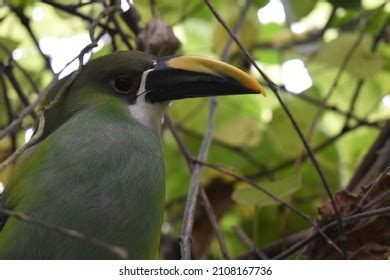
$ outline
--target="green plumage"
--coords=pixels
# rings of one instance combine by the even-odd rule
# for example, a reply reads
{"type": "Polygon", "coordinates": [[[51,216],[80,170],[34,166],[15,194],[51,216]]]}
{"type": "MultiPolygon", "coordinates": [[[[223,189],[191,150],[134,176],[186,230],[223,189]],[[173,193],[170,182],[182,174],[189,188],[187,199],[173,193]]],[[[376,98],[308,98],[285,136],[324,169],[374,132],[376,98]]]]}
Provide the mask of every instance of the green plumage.
{"type": "MultiPolygon", "coordinates": [[[[163,209],[164,193],[164,169],[163,158],[159,135],[155,132],[135,121],[122,99],[114,94],[110,94],[111,88],[106,87],[109,77],[116,76],[105,67],[105,76],[97,77],[91,73],[97,70],[98,62],[86,68],[58,106],[51,113],[44,139],[30,148],[18,160],[11,177],[6,183],[5,206],[15,211],[21,212],[41,221],[76,230],[90,236],[127,249],[130,258],[140,259],[155,258],[157,253],[163,209]]],[[[60,259],[99,258],[103,259],[118,258],[114,254],[84,241],[79,240],[39,227],[9,218],[0,234],[0,259],[60,259]]],[[[118,64],[112,56],[109,65],[116,65],[113,71],[127,73],[134,73],[133,67],[143,72],[142,59],[137,60],[138,65],[131,61],[122,61],[128,57],[122,55],[118,64]],[[120,70],[116,67],[122,62],[124,66],[120,70]]],[[[144,58],[144,66],[149,64],[144,58]]]]}

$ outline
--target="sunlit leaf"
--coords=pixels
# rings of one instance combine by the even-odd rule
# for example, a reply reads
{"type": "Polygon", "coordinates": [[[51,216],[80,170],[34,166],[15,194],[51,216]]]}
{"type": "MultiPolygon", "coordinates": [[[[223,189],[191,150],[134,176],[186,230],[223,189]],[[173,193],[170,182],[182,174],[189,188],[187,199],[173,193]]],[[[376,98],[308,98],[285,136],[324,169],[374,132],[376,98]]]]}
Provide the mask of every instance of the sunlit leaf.
{"type": "MultiPolygon", "coordinates": [[[[383,65],[383,62],[379,56],[371,52],[372,39],[366,36],[365,36],[354,51],[347,64],[346,69],[350,74],[357,78],[370,78],[378,72],[379,72],[383,65]]],[[[316,59],[321,62],[332,67],[340,68],[345,58],[351,50],[352,46],[356,45],[359,34],[350,33],[340,35],[337,39],[323,45],[316,59]]]]}
{"type": "Polygon", "coordinates": [[[286,11],[286,15],[290,22],[294,22],[309,14],[314,8],[317,3],[317,0],[283,0],[282,2],[284,6],[284,10],[286,11]]]}

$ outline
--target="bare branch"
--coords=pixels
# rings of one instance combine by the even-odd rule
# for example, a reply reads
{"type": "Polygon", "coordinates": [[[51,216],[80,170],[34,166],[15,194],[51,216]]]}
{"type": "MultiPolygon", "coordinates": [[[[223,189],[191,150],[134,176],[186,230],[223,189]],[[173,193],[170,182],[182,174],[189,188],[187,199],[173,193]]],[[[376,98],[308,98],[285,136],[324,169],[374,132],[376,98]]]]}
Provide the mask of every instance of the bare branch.
{"type": "Polygon", "coordinates": [[[356,171],[352,177],[346,188],[348,191],[352,192],[358,189],[362,185],[364,184],[364,180],[366,176],[374,165],[377,160],[380,156],[378,153],[378,151],[385,147],[390,138],[390,121],[388,121],[375,141],[372,145],[360,164],[356,171]]]}
{"type": "MultiPolygon", "coordinates": [[[[229,259],[229,255],[227,247],[221,230],[219,226],[217,218],[211,205],[206,193],[203,188],[200,188],[200,191],[202,202],[211,225],[214,230],[217,239],[223,256],[225,259],[229,259]]],[[[180,150],[185,158],[189,169],[192,174],[195,167],[194,162],[183,140],[177,131],[175,126],[169,117],[165,115],[165,122],[169,128],[176,141],[178,145],[180,150]]]]}
{"type": "Polygon", "coordinates": [[[200,195],[203,203],[203,207],[204,207],[208,216],[210,223],[211,223],[220,246],[223,258],[226,259],[230,259],[230,258],[226,243],[222,233],[219,227],[218,221],[205,191],[203,188],[200,188],[200,195]]]}
{"type": "MultiPolygon", "coordinates": [[[[200,186],[200,180],[202,173],[203,166],[198,164],[194,168],[192,175],[186,203],[181,234],[181,247],[182,259],[191,259],[191,237],[192,229],[196,207],[196,204],[200,186]]],[[[207,160],[208,154],[212,141],[212,137],[214,126],[214,122],[217,105],[217,97],[210,97],[210,102],[207,125],[206,131],[202,142],[198,157],[198,161],[203,161],[207,160]]],[[[234,29],[233,33],[237,33],[239,30],[247,14],[251,0],[247,0],[240,14],[240,17],[234,29]]],[[[227,59],[231,44],[231,38],[229,38],[221,56],[222,61],[227,59]]]]}
{"type": "MultiPolygon", "coordinates": [[[[184,215],[181,232],[180,234],[181,238],[181,253],[182,259],[187,260],[191,259],[191,236],[197,201],[200,185],[200,180],[203,170],[202,165],[199,164],[194,167],[189,188],[184,215]]],[[[216,98],[211,96],[206,132],[199,152],[198,159],[202,161],[207,160],[208,153],[211,145],[212,140],[212,136],[214,125],[215,112],[216,106],[216,98]]]]}
{"type": "MultiPolygon", "coordinates": [[[[382,208],[357,214],[354,214],[343,218],[343,223],[347,225],[348,224],[358,220],[375,216],[379,216],[388,215],[390,212],[390,206],[382,208]]],[[[314,233],[308,237],[296,243],[286,250],[282,252],[282,253],[275,257],[275,259],[285,259],[315,240],[319,237],[319,233],[314,233]]],[[[337,221],[334,221],[321,228],[324,231],[326,231],[336,226],[337,226],[337,221]]]]}
{"type": "Polygon", "coordinates": [[[11,133],[16,132],[22,123],[23,119],[32,112],[42,99],[46,96],[47,90],[43,91],[42,91],[32,103],[21,111],[18,115],[18,117],[11,122],[7,127],[0,131],[0,140],[11,133]]]}

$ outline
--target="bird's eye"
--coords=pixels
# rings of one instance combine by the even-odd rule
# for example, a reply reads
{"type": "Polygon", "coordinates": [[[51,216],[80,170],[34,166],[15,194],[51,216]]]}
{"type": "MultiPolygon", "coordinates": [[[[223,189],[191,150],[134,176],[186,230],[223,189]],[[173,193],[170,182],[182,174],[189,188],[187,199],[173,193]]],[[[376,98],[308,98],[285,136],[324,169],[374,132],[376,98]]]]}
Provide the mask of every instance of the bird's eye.
{"type": "Polygon", "coordinates": [[[130,79],[123,77],[118,77],[120,78],[116,78],[113,82],[113,85],[116,91],[117,91],[120,93],[128,93],[132,88],[132,83],[130,79]]]}

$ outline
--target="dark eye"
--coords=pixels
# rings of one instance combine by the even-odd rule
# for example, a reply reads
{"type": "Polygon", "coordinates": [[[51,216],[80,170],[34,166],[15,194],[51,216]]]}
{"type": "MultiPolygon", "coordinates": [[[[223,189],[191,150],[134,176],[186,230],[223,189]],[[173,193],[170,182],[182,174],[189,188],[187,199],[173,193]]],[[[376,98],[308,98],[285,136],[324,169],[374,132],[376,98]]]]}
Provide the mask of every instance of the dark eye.
{"type": "Polygon", "coordinates": [[[122,77],[118,77],[120,78],[116,78],[113,83],[115,90],[119,92],[120,93],[128,93],[132,88],[132,83],[130,79],[128,78],[122,77]]]}

